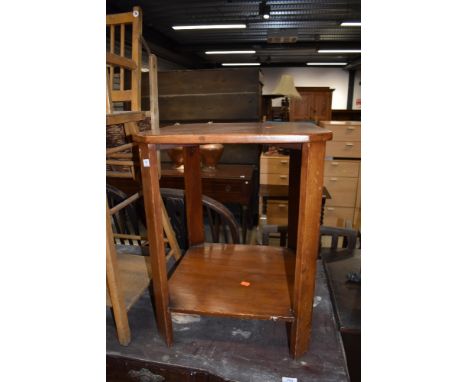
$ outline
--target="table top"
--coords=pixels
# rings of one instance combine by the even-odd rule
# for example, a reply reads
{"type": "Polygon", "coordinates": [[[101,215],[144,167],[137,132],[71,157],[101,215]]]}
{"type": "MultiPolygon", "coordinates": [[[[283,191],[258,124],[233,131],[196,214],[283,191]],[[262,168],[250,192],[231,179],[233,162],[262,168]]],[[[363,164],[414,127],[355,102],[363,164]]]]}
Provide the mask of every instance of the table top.
{"type": "Polygon", "coordinates": [[[361,285],[356,283],[347,282],[347,274],[350,272],[360,272],[361,268],[361,254],[360,249],[349,250],[345,249],[332,250],[327,248],[321,250],[321,255],[328,280],[329,286],[339,328],[343,332],[356,333],[360,333],[361,325],[361,285]]]}
{"type": "Polygon", "coordinates": [[[332,132],[324,128],[319,127],[313,123],[305,122],[245,122],[243,123],[199,123],[168,126],[159,130],[161,131],[157,133],[150,131],[142,132],[134,136],[134,141],[140,143],[177,145],[204,144],[214,143],[237,144],[246,144],[250,143],[255,144],[289,144],[332,140],[332,132]]]}

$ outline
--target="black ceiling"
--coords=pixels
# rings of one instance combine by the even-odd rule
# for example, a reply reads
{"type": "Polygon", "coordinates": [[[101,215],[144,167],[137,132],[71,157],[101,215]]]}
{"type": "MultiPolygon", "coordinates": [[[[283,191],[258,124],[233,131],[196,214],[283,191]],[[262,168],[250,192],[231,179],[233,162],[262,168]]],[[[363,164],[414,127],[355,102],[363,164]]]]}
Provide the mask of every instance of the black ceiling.
{"type": "Polygon", "coordinates": [[[361,21],[360,0],[270,0],[266,2],[271,7],[270,18],[266,21],[259,13],[259,0],[210,0],[206,1],[184,0],[142,0],[138,2],[127,0],[108,0],[107,5],[107,14],[130,11],[134,5],[139,5],[143,12],[143,35],[153,51],[159,56],[190,68],[218,67],[223,62],[260,62],[262,66],[306,66],[306,62],[348,62],[348,68],[360,68],[360,54],[327,54],[317,53],[317,49],[360,49],[361,27],[340,27],[342,21],[361,21]],[[229,24],[242,23],[248,26],[244,29],[198,30],[176,31],[171,28],[176,25],[229,24]],[[267,43],[267,37],[273,32],[277,32],[281,35],[289,34],[298,38],[296,43],[267,43]],[[206,50],[255,50],[256,54],[246,55],[205,55],[206,50]]]}

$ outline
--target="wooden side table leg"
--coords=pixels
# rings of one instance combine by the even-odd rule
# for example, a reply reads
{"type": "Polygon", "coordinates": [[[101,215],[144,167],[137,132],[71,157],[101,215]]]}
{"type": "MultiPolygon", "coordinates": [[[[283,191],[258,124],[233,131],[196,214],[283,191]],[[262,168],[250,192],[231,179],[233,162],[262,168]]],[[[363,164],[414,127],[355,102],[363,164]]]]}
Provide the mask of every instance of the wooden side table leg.
{"type": "Polygon", "coordinates": [[[296,257],[293,303],[293,308],[296,318],[292,325],[291,334],[290,351],[294,358],[300,357],[308,350],[311,330],[313,301],[315,284],[317,252],[318,248],[323,178],[325,142],[314,142],[302,145],[302,159],[300,189],[299,212],[296,257]]]}
{"type": "Polygon", "coordinates": [[[140,164],[141,168],[143,192],[151,263],[154,295],[156,310],[156,316],[157,326],[160,333],[169,347],[172,344],[173,336],[171,316],[169,308],[169,296],[165,252],[163,232],[162,211],[162,200],[160,196],[156,145],[152,144],[140,144],[139,148],[140,152],[140,164]]]}
{"type": "Polygon", "coordinates": [[[184,163],[185,200],[186,209],[187,223],[189,246],[200,244],[204,243],[204,228],[203,217],[202,194],[201,172],[200,161],[200,153],[199,146],[195,146],[193,147],[184,147],[183,151],[184,163]]]}
{"type": "Polygon", "coordinates": [[[299,208],[301,172],[301,161],[302,159],[301,150],[291,149],[290,151],[289,174],[288,203],[288,248],[295,250],[297,246],[298,222],[299,208]]]}

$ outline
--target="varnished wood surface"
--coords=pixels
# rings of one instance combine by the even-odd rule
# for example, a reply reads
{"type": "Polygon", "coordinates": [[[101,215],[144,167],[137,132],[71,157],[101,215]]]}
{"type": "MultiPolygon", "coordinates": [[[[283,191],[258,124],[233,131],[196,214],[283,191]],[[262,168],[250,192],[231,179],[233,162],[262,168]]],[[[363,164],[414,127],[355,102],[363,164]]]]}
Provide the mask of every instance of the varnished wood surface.
{"type": "Polygon", "coordinates": [[[302,143],[316,141],[327,141],[333,137],[331,132],[312,123],[304,122],[250,122],[248,123],[222,123],[202,124],[204,123],[168,126],[164,128],[158,133],[148,131],[139,133],[134,137],[134,141],[142,143],[167,144],[177,144],[181,145],[194,144],[223,143],[227,144],[232,143],[255,143],[259,144],[290,143],[302,143]]]}
{"type": "Polygon", "coordinates": [[[188,250],[169,282],[170,300],[170,311],[189,313],[196,313],[217,316],[222,316],[293,321],[294,317],[291,308],[291,297],[293,285],[294,271],[294,253],[284,248],[261,246],[218,244],[207,244],[203,246],[193,247],[188,250]],[[244,286],[241,282],[248,283],[244,286]]]}
{"type": "Polygon", "coordinates": [[[173,323],[175,340],[172,347],[168,348],[156,328],[152,304],[149,294],[144,294],[129,312],[129,320],[132,327],[133,341],[126,347],[120,346],[115,335],[115,328],[111,314],[107,314],[107,330],[106,339],[107,357],[114,357],[116,362],[107,364],[107,381],[137,381],[130,376],[145,369],[156,375],[164,377],[166,382],[200,382],[205,380],[200,374],[207,373],[211,376],[206,381],[219,381],[213,375],[223,380],[242,382],[262,381],[260,382],[281,381],[284,376],[295,378],[300,382],[349,382],[343,348],[335,320],[323,269],[319,260],[315,289],[318,304],[315,308],[312,327],[310,351],[301,358],[300,362],[290,358],[288,352],[288,337],[285,323],[266,320],[245,320],[233,318],[201,316],[198,321],[173,323]],[[173,376],[176,368],[183,368],[173,376]],[[129,359],[135,362],[129,363],[129,359]]]}

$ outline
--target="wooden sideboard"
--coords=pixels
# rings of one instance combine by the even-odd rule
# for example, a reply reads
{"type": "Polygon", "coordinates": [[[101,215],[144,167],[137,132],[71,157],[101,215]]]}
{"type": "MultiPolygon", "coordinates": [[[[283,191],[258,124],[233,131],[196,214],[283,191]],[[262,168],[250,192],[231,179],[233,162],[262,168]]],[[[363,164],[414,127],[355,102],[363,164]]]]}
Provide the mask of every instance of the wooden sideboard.
{"type": "Polygon", "coordinates": [[[316,122],[324,120],[327,121],[331,120],[332,106],[332,94],[334,90],[328,87],[295,87],[301,95],[303,99],[292,99],[290,103],[290,108],[289,112],[290,116],[290,121],[310,121],[316,122]]]}

